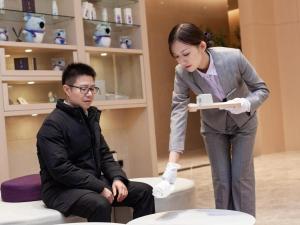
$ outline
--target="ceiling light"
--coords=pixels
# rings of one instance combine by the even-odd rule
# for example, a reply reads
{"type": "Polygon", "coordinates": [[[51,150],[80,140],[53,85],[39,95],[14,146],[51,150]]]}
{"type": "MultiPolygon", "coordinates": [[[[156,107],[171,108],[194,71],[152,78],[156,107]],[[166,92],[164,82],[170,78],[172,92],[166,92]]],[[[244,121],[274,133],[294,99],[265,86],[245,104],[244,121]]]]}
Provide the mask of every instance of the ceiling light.
{"type": "Polygon", "coordinates": [[[25,52],[28,53],[32,52],[32,49],[25,49],[25,52]]]}
{"type": "Polygon", "coordinates": [[[4,56],[7,58],[11,57],[11,55],[7,54],[4,56]]]}
{"type": "Polygon", "coordinates": [[[99,55],[103,56],[107,56],[107,53],[102,53],[99,55]]]}
{"type": "Polygon", "coordinates": [[[33,81],[28,81],[27,84],[35,84],[35,82],[33,81]]]}
{"type": "Polygon", "coordinates": [[[32,114],[33,117],[37,116],[39,114],[34,113],[36,114],[32,114]]]}

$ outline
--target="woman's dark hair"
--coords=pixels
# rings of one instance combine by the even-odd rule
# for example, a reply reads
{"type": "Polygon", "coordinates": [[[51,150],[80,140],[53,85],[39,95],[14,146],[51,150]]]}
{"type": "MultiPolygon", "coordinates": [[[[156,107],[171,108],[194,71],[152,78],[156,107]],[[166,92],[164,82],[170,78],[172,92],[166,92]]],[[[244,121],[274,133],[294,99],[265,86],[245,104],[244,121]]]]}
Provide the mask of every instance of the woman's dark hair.
{"type": "Polygon", "coordinates": [[[81,76],[85,75],[93,77],[94,80],[96,76],[96,73],[94,69],[90,66],[86,64],[82,63],[72,63],[67,66],[63,72],[62,77],[62,85],[66,84],[73,85],[78,77],[81,76]]]}
{"type": "Polygon", "coordinates": [[[198,46],[202,40],[203,41],[206,42],[208,48],[210,43],[208,39],[210,35],[207,33],[202,32],[197,26],[191,23],[180,23],[182,24],[178,24],[172,28],[171,32],[169,33],[168,42],[170,54],[173,55],[172,50],[172,46],[175,41],[179,41],[190,45],[198,46]]]}

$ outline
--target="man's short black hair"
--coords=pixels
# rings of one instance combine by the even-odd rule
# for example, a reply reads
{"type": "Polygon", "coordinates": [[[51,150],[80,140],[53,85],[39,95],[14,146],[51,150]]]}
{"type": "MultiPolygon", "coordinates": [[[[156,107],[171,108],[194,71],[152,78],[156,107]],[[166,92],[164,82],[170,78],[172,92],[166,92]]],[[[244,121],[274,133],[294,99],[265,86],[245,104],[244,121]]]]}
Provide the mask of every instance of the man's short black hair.
{"type": "Polygon", "coordinates": [[[73,85],[78,77],[81,76],[85,75],[93,77],[94,81],[95,80],[96,74],[95,70],[90,66],[86,64],[82,63],[72,63],[68,65],[63,72],[62,77],[62,85],[66,84],[73,85]]]}

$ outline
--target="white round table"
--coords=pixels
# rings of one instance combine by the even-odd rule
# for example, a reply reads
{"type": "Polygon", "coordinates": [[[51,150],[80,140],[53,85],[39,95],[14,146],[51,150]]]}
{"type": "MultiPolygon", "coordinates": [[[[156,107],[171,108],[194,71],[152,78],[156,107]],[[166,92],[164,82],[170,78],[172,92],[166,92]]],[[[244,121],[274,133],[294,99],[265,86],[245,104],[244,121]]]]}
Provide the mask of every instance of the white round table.
{"type": "Polygon", "coordinates": [[[254,225],[256,221],[254,217],[248,214],[241,212],[229,210],[209,209],[189,209],[187,210],[180,210],[172,211],[157,213],[135,219],[126,224],[131,225],[189,225],[254,225]]]}

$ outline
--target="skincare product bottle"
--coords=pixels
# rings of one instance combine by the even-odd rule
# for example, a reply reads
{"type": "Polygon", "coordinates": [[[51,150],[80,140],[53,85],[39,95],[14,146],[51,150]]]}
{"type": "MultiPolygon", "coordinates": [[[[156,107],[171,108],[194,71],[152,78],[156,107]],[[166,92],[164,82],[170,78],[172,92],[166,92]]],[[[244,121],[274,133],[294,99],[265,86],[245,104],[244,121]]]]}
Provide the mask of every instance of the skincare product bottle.
{"type": "Polygon", "coordinates": [[[114,8],[114,13],[115,23],[120,24],[122,23],[122,15],[121,8],[114,8]]]}

